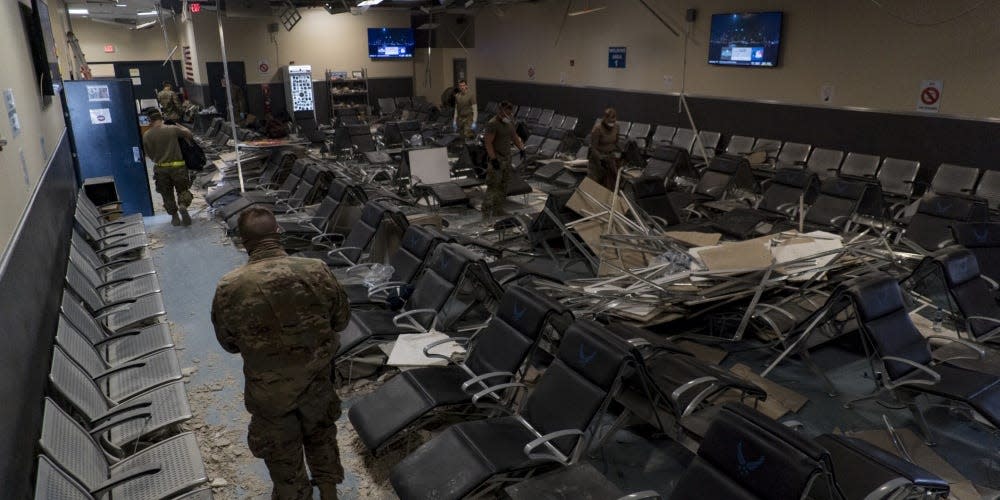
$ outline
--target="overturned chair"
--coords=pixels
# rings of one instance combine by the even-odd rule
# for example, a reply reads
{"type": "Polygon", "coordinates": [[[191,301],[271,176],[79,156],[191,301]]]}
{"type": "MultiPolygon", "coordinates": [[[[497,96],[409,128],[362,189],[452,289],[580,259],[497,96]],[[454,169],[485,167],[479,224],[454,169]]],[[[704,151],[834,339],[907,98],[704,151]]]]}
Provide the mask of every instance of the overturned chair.
{"type": "Polygon", "coordinates": [[[496,312],[485,328],[470,337],[453,337],[453,341],[466,344],[469,350],[468,355],[463,362],[452,363],[450,357],[448,366],[438,367],[433,366],[404,371],[370,394],[352,405],[348,414],[351,422],[365,446],[373,452],[379,451],[394,438],[413,428],[419,428],[419,423],[433,417],[435,410],[443,409],[469,417],[483,412],[474,405],[481,399],[496,403],[496,394],[488,390],[498,383],[519,381],[527,367],[526,361],[534,351],[546,328],[550,323],[559,331],[565,330],[572,318],[564,306],[529,288],[510,286],[504,296],[496,312]]]}
{"type": "MultiPolygon", "coordinates": [[[[426,443],[393,467],[390,478],[396,493],[404,500],[425,498],[452,499],[482,495],[544,467],[556,467],[575,462],[587,448],[590,441],[588,431],[606,410],[622,379],[632,366],[630,346],[614,337],[597,323],[579,319],[568,330],[561,342],[555,359],[519,408],[507,416],[456,424],[426,443]]],[[[522,383],[508,382],[483,390],[496,393],[525,386],[522,383]]]]}

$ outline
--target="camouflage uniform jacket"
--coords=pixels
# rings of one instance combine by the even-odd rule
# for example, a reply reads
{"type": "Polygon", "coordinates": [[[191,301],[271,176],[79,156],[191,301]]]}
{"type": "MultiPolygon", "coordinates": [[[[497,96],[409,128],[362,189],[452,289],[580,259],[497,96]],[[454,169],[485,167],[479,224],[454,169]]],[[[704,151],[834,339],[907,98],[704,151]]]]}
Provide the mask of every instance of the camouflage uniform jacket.
{"type": "Polygon", "coordinates": [[[163,89],[157,93],[157,99],[161,111],[165,118],[172,120],[179,120],[182,114],[181,105],[176,93],[171,90],[163,89]]]}
{"type": "Polygon", "coordinates": [[[332,363],[339,347],[338,332],[346,327],[350,314],[348,298],[327,266],[320,260],[288,256],[277,241],[264,241],[251,254],[248,264],[225,275],[218,284],[212,307],[212,318],[217,338],[225,350],[243,355],[246,382],[245,399],[247,409],[254,414],[275,416],[285,414],[297,408],[300,397],[316,377],[331,377],[332,363]]]}

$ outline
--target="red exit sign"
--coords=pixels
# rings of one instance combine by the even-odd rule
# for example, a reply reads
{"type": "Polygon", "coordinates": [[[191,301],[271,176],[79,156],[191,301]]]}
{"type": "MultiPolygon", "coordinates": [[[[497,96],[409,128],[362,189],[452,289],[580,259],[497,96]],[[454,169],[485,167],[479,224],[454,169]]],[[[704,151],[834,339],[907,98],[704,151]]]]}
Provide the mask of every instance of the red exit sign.
{"type": "Polygon", "coordinates": [[[190,3],[189,6],[190,12],[195,13],[199,13],[201,10],[201,4],[199,3],[190,3]]]}
{"type": "Polygon", "coordinates": [[[106,45],[104,45],[104,52],[107,53],[113,53],[115,52],[115,48],[114,45],[110,44],[106,45]]]}

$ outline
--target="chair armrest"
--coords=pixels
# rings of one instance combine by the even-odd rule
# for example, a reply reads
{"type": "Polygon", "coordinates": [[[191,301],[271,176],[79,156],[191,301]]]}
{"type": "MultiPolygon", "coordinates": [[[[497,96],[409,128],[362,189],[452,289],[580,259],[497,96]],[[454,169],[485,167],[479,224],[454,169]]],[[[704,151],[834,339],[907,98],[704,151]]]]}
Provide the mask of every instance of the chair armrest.
{"type": "Polygon", "coordinates": [[[422,333],[426,333],[427,329],[413,318],[414,315],[423,314],[430,314],[436,318],[438,311],[434,309],[414,309],[412,310],[405,311],[393,317],[393,324],[398,328],[404,328],[404,327],[416,329],[422,333]],[[401,324],[400,322],[405,319],[409,320],[409,324],[401,324]]]}
{"type": "Polygon", "coordinates": [[[363,263],[361,264],[356,264],[349,267],[345,270],[345,274],[354,275],[360,275],[359,272],[362,271],[367,271],[371,269],[376,263],[363,263]]]}
{"type": "Polygon", "coordinates": [[[576,429],[565,429],[546,434],[533,440],[525,445],[523,449],[524,453],[530,458],[536,460],[548,460],[565,463],[569,460],[551,444],[553,440],[564,437],[577,436],[581,436],[585,433],[576,429]],[[532,450],[544,444],[553,452],[552,454],[542,453],[534,453],[532,450]]]}
{"type": "MultiPolygon", "coordinates": [[[[363,251],[363,249],[359,247],[347,246],[348,247],[340,246],[342,247],[337,247],[330,250],[326,253],[329,257],[333,257],[335,254],[339,254],[340,257],[343,258],[349,262],[352,262],[347,257],[342,254],[343,251],[350,250],[354,250],[363,251]]],[[[353,262],[351,266],[355,265],[353,262]]]]}
{"type": "Polygon", "coordinates": [[[878,500],[882,499],[897,498],[891,494],[914,484],[912,481],[904,477],[895,477],[882,484],[870,492],[865,496],[864,500],[878,500]]]}
{"type": "Polygon", "coordinates": [[[491,274],[502,273],[506,272],[510,274],[502,278],[496,278],[498,283],[502,285],[517,276],[520,272],[520,268],[514,265],[502,265],[490,268],[491,274]]]}
{"type": "Polygon", "coordinates": [[[112,476],[99,485],[90,493],[96,497],[102,497],[101,493],[111,489],[121,484],[140,477],[155,474],[161,471],[160,465],[150,465],[148,466],[135,468],[124,471],[122,473],[112,476]]]}
{"type": "Polygon", "coordinates": [[[141,402],[128,403],[124,403],[113,407],[104,413],[91,420],[91,425],[96,425],[108,419],[112,419],[119,415],[122,415],[135,410],[151,407],[153,404],[149,401],[139,401],[141,402]]]}
{"type": "Polygon", "coordinates": [[[109,415],[106,420],[102,424],[92,427],[89,431],[92,436],[97,436],[109,428],[122,424],[129,421],[140,419],[146,420],[151,418],[152,414],[148,411],[137,411],[133,413],[122,412],[112,416],[109,415]]]}
{"type": "Polygon", "coordinates": [[[96,342],[92,343],[96,347],[100,347],[110,342],[114,342],[123,338],[138,335],[142,332],[138,330],[131,330],[113,334],[105,337],[96,342]]]}
{"type": "MultiPolygon", "coordinates": [[[[966,328],[970,335],[973,330],[971,324],[972,320],[989,322],[996,324],[1000,324],[1000,319],[981,316],[968,316],[965,318],[966,322],[966,328]]],[[[975,341],[979,343],[992,342],[1000,333],[1000,326],[996,326],[988,332],[975,338],[975,341]]]]}
{"type": "Polygon", "coordinates": [[[934,385],[941,381],[941,375],[924,365],[920,364],[908,359],[892,356],[887,356],[880,359],[884,361],[892,361],[902,363],[908,365],[921,371],[932,377],[933,380],[921,380],[905,379],[897,383],[888,381],[884,384],[889,390],[908,385],[934,385]]]}
{"type": "Polygon", "coordinates": [[[468,390],[472,385],[479,384],[487,388],[490,387],[485,384],[485,380],[500,377],[511,379],[515,378],[515,374],[510,372],[503,372],[499,371],[497,372],[491,372],[479,375],[469,379],[461,385],[462,392],[468,392],[468,390]]]}
{"type": "Polygon", "coordinates": [[[718,381],[717,377],[709,376],[705,376],[703,377],[695,378],[683,384],[673,391],[670,396],[672,400],[675,404],[683,394],[696,386],[706,383],[714,382],[718,381]]]}
{"type": "Polygon", "coordinates": [[[135,262],[135,260],[121,259],[111,261],[107,262],[95,268],[95,270],[99,271],[103,269],[121,265],[126,265],[130,263],[135,262]]]}
{"type": "Polygon", "coordinates": [[[528,388],[525,384],[518,382],[509,382],[490,386],[476,393],[472,397],[472,401],[474,404],[478,404],[479,400],[488,395],[492,396],[495,398],[499,399],[495,392],[513,388],[528,388]]]}
{"type": "Polygon", "coordinates": [[[999,289],[1000,289],[1000,283],[985,275],[980,274],[980,277],[989,284],[991,289],[995,291],[999,289]]]}
{"type": "Polygon", "coordinates": [[[618,498],[617,500],[634,500],[657,499],[662,499],[662,497],[657,491],[651,490],[646,490],[638,492],[629,494],[618,498]]]}
{"type": "Polygon", "coordinates": [[[459,345],[466,345],[470,339],[469,337],[452,337],[447,339],[443,339],[429,343],[423,347],[422,351],[425,357],[440,359],[447,361],[451,360],[451,356],[447,356],[440,354],[432,353],[429,351],[435,347],[449,343],[455,343],[459,345]]]}
{"type": "Polygon", "coordinates": [[[109,287],[128,282],[133,280],[133,278],[126,277],[128,278],[120,278],[104,282],[101,283],[95,286],[95,290],[100,290],[109,287]]]}
{"type": "Polygon", "coordinates": [[[332,243],[335,239],[342,242],[347,237],[340,233],[322,233],[311,238],[311,244],[316,245],[325,246],[329,248],[333,248],[332,243]],[[327,243],[322,242],[326,239],[327,243]]]}
{"type": "Polygon", "coordinates": [[[96,381],[121,372],[132,369],[136,368],[140,368],[146,365],[147,363],[143,361],[138,361],[136,362],[128,363],[111,368],[93,376],[92,378],[96,381]]]}
{"type": "Polygon", "coordinates": [[[941,361],[946,361],[958,359],[977,359],[981,360],[986,358],[986,350],[973,342],[963,339],[939,335],[931,335],[926,337],[928,339],[941,339],[960,344],[972,350],[977,354],[977,358],[970,358],[963,356],[946,359],[941,361]]]}
{"type": "Polygon", "coordinates": [[[368,294],[369,298],[373,298],[377,294],[388,291],[392,289],[398,289],[402,287],[411,284],[403,281],[390,281],[378,285],[369,290],[368,294]]]}

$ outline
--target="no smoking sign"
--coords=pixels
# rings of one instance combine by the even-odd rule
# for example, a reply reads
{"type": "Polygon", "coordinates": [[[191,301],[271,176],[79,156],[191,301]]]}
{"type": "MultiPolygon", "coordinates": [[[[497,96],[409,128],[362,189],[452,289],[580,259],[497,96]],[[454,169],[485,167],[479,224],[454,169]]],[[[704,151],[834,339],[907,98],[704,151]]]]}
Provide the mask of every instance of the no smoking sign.
{"type": "Polygon", "coordinates": [[[261,59],[258,61],[258,65],[257,69],[260,74],[265,74],[269,73],[270,69],[269,62],[265,59],[261,59]]]}
{"type": "Polygon", "coordinates": [[[939,112],[943,88],[943,82],[936,80],[926,80],[921,83],[917,106],[917,111],[932,112],[939,112]]]}

